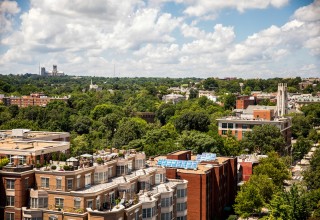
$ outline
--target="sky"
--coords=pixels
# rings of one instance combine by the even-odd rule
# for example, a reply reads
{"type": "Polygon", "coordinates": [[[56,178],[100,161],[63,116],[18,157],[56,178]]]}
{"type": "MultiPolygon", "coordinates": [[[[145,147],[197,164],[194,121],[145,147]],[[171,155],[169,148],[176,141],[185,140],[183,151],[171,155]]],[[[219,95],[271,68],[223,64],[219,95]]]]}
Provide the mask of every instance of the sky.
{"type": "Polygon", "coordinates": [[[285,77],[320,77],[320,0],[157,0],[93,0],[22,0],[18,1],[0,0],[0,74],[10,74],[39,73],[39,65],[51,71],[53,63],[58,65],[58,70],[70,75],[117,77],[195,77],[202,78],[215,77],[262,78],[285,77]]]}

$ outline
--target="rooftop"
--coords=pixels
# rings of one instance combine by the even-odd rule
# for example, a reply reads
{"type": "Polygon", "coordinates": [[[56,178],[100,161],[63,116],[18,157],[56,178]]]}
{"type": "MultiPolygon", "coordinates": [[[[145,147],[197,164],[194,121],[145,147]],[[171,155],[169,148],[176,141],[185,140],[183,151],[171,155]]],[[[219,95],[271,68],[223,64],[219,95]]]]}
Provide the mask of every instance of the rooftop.
{"type": "Polygon", "coordinates": [[[68,142],[56,141],[52,141],[30,140],[20,140],[10,139],[7,139],[0,141],[0,150],[1,154],[12,155],[30,155],[30,153],[36,153],[36,155],[44,154],[56,151],[61,151],[69,149],[70,143],[68,142]]]}

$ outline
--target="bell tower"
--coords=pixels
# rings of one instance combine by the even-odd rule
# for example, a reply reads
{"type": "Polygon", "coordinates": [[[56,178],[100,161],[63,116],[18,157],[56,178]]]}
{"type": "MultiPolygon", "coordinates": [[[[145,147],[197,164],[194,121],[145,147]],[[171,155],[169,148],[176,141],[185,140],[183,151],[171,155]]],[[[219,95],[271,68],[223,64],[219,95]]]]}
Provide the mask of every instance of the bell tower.
{"type": "Polygon", "coordinates": [[[277,103],[277,116],[280,117],[284,116],[284,115],[288,114],[288,99],[287,88],[287,84],[285,83],[279,83],[278,86],[277,103]]]}

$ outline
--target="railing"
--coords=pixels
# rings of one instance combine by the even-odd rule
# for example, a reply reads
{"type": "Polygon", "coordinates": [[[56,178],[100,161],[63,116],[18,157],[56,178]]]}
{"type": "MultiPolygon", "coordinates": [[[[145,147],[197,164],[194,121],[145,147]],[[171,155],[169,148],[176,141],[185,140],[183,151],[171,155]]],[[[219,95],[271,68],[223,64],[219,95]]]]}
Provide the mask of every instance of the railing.
{"type": "Polygon", "coordinates": [[[86,210],[82,208],[79,208],[64,206],[48,205],[48,210],[59,211],[65,212],[76,213],[82,214],[86,212],[86,210]]]}

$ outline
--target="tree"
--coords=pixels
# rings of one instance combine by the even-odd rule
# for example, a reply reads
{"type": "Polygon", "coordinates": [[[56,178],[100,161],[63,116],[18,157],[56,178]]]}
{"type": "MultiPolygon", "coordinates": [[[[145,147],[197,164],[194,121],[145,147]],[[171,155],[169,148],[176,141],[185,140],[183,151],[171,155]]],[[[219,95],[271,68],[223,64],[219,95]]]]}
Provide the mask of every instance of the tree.
{"type": "Polygon", "coordinates": [[[301,136],[299,137],[298,137],[297,141],[293,146],[292,155],[294,160],[301,159],[302,159],[304,155],[308,153],[312,146],[312,141],[311,141],[308,139],[301,136]]]}
{"type": "Polygon", "coordinates": [[[253,173],[257,175],[265,175],[269,177],[273,182],[276,186],[281,187],[283,186],[283,181],[289,179],[290,177],[289,171],[287,166],[286,165],[278,155],[276,152],[270,152],[267,158],[263,158],[259,160],[259,165],[255,167],[253,173]]]}
{"type": "Polygon", "coordinates": [[[263,207],[264,203],[263,198],[259,192],[259,191],[255,185],[249,183],[245,183],[241,188],[236,197],[235,202],[234,209],[236,214],[237,214],[244,218],[247,218],[254,213],[260,213],[262,207],[263,207]]]}
{"type": "Polygon", "coordinates": [[[240,147],[240,143],[233,135],[229,135],[229,133],[227,137],[223,137],[224,148],[227,156],[233,156],[240,155],[240,154],[242,150],[241,145],[240,147]]]}
{"type": "Polygon", "coordinates": [[[307,137],[309,133],[309,131],[312,127],[310,117],[306,117],[302,115],[294,115],[292,118],[292,129],[291,127],[292,133],[292,137],[297,138],[300,136],[307,137]]]}
{"type": "Polygon", "coordinates": [[[202,154],[200,153],[206,152],[221,153],[219,148],[217,147],[217,143],[215,139],[208,135],[204,133],[202,133],[198,131],[184,131],[180,137],[179,140],[180,143],[184,148],[192,150],[195,153],[202,154]]]}
{"type": "Polygon", "coordinates": [[[184,130],[195,130],[199,131],[206,132],[208,131],[208,127],[210,123],[210,120],[208,114],[202,111],[189,111],[184,113],[176,119],[174,123],[177,130],[177,131],[181,132],[184,130]]]}
{"type": "Polygon", "coordinates": [[[288,203],[283,192],[279,192],[279,193],[274,194],[270,203],[268,207],[270,211],[270,214],[268,219],[277,219],[288,220],[292,220],[292,215],[293,211],[291,206],[288,203]]]}
{"type": "Polygon", "coordinates": [[[223,100],[224,105],[224,109],[227,110],[231,110],[235,108],[236,106],[236,96],[233,94],[227,94],[224,98],[224,102],[223,100]]]}
{"type": "Polygon", "coordinates": [[[245,133],[245,137],[240,142],[243,149],[248,148],[251,152],[255,152],[263,154],[265,154],[272,151],[284,152],[286,145],[285,141],[280,131],[276,126],[270,125],[266,124],[268,125],[259,126],[255,126],[252,130],[245,133]]]}
{"type": "Polygon", "coordinates": [[[272,180],[266,175],[257,175],[255,174],[251,176],[248,183],[254,186],[258,189],[259,193],[262,197],[265,204],[269,203],[274,193],[277,192],[277,189],[272,180]]]}
{"type": "Polygon", "coordinates": [[[208,78],[203,82],[203,86],[205,90],[217,90],[218,86],[218,85],[217,81],[213,78],[208,78]]]}
{"type": "Polygon", "coordinates": [[[114,135],[113,142],[113,146],[117,148],[123,147],[133,140],[142,138],[146,131],[147,126],[147,122],[142,119],[138,118],[126,118],[122,119],[117,130],[116,131],[114,135]]]}
{"type": "Polygon", "coordinates": [[[100,117],[104,117],[108,114],[113,113],[123,115],[123,113],[119,107],[115,105],[109,104],[103,104],[95,106],[91,113],[92,118],[95,120],[99,119],[100,117]]]}
{"type": "Polygon", "coordinates": [[[291,207],[293,211],[291,213],[291,219],[296,220],[307,220],[310,215],[308,205],[306,199],[306,197],[302,194],[304,194],[303,190],[300,188],[295,184],[290,188],[290,191],[285,193],[285,198],[287,201],[287,205],[288,203],[291,207]]]}
{"type": "Polygon", "coordinates": [[[317,149],[314,153],[311,160],[310,161],[310,165],[308,169],[303,173],[304,179],[307,185],[308,189],[320,189],[320,149],[317,149]]]}
{"type": "Polygon", "coordinates": [[[90,128],[92,124],[91,119],[89,117],[85,116],[82,116],[78,117],[73,125],[74,131],[75,131],[80,135],[84,134],[88,134],[90,130],[90,128]]]}
{"type": "Polygon", "coordinates": [[[314,103],[316,104],[312,104],[304,106],[300,109],[304,112],[305,115],[310,117],[311,124],[314,126],[320,126],[320,103],[314,103]]]}
{"type": "Polygon", "coordinates": [[[160,105],[159,109],[156,112],[156,116],[162,125],[165,125],[169,120],[173,115],[174,117],[175,111],[175,105],[174,105],[171,103],[165,103],[161,105],[160,105]]]}

